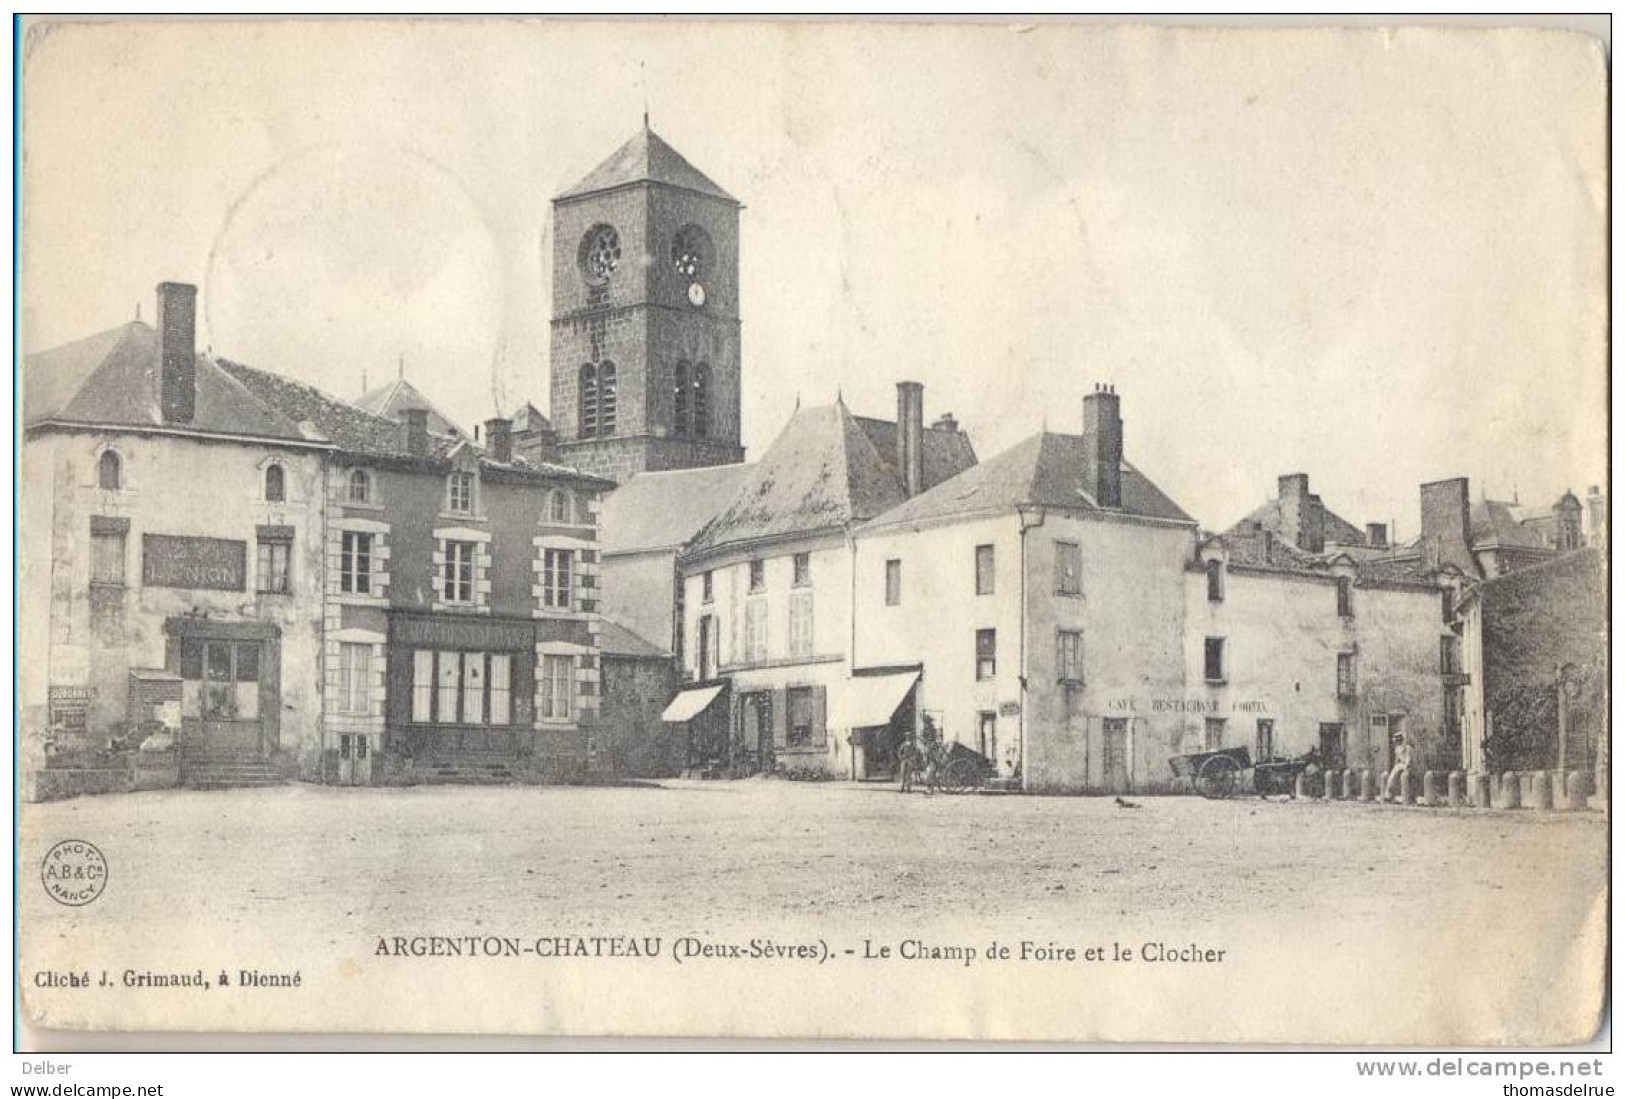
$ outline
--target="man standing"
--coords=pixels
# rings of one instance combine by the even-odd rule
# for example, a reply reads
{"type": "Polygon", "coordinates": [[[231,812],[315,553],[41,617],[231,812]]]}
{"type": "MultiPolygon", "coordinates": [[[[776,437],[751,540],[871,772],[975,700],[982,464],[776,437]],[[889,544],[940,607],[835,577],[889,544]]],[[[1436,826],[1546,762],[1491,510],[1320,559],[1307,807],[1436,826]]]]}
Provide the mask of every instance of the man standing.
{"type": "Polygon", "coordinates": [[[898,753],[899,769],[901,781],[900,792],[905,793],[911,792],[915,776],[921,763],[921,753],[914,740],[911,736],[901,746],[898,753]]]}
{"type": "Polygon", "coordinates": [[[1394,764],[1386,779],[1382,798],[1383,802],[1392,802],[1398,799],[1402,776],[1409,770],[1412,759],[1412,749],[1408,739],[1404,734],[1399,734],[1394,752],[1394,764]]]}

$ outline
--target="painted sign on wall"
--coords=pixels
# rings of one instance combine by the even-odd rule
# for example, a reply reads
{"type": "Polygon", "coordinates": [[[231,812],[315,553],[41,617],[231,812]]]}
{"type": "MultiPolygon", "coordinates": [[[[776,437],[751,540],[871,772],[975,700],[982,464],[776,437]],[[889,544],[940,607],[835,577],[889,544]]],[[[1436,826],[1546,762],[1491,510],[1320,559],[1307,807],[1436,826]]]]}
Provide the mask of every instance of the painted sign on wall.
{"type": "Polygon", "coordinates": [[[223,539],[146,534],[143,538],[143,583],[148,586],[231,591],[246,590],[246,542],[223,539]]]}

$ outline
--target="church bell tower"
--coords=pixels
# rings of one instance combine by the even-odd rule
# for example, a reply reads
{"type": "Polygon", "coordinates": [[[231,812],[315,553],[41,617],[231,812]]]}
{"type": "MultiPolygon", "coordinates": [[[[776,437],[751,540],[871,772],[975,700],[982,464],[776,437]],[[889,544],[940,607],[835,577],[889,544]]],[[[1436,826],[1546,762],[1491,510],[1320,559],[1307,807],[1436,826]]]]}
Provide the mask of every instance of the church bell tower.
{"type": "Polygon", "coordinates": [[[622,484],[636,473],[742,462],[738,253],[740,204],[644,124],[643,129],[583,179],[553,200],[553,313],[550,348],[552,422],[558,433],[561,461],[622,484]]]}

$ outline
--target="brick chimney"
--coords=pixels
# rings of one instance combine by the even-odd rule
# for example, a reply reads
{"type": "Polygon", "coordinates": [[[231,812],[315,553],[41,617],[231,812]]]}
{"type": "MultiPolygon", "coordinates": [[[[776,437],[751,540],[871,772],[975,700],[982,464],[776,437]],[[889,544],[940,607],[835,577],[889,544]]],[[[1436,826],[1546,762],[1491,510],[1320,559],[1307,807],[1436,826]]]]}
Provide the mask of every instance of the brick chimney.
{"type": "Polygon", "coordinates": [[[1118,396],[1112,387],[1097,385],[1095,391],[1085,396],[1083,403],[1083,435],[1085,447],[1085,485],[1100,507],[1121,508],[1121,467],[1123,455],[1123,427],[1118,396]]]}
{"type": "Polygon", "coordinates": [[[487,456],[493,461],[508,465],[513,459],[512,432],[512,421],[506,418],[494,417],[485,422],[487,456]]]}
{"type": "Polygon", "coordinates": [[[1468,478],[1460,477],[1420,485],[1422,537],[1429,559],[1461,568],[1470,576],[1478,576],[1478,567],[1471,550],[1470,503],[1468,478]]]}
{"type": "Polygon", "coordinates": [[[428,438],[428,410],[420,408],[407,408],[400,411],[399,419],[402,427],[402,445],[408,454],[415,457],[426,457],[429,451],[428,438]]]}
{"type": "Polygon", "coordinates": [[[941,430],[945,431],[956,432],[960,430],[958,422],[951,412],[944,412],[939,417],[931,426],[933,430],[941,430]]]}
{"type": "Polygon", "coordinates": [[[918,495],[923,490],[923,384],[915,382],[902,381],[897,383],[896,463],[906,497],[918,495]]]}
{"type": "Polygon", "coordinates": [[[190,284],[163,282],[157,288],[160,358],[159,383],[159,407],[164,423],[191,424],[195,414],[196,390],[196,333],[195,329],[196,287],[190,284]]]}
{"type": "Polygon", "coordinates": [[[1378,522],[1368,522],[1366,529],[1367,547],[1377,549],[1388,549],[1388,541],[1387,524],[1378,522]]]}

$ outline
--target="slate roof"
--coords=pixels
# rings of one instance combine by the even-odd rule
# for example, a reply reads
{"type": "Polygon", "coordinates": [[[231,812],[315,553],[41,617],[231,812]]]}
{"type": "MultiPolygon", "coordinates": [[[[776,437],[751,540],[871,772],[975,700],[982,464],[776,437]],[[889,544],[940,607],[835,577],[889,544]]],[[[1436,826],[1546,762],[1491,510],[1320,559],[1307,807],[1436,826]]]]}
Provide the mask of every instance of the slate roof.
{"type": "Polygon", "coordinates": [[[601,551],[606,554],[679,549],[693,538],[703,525],[730,499],[753,467],[745,464],[730,464],[681,470],[639,473],[607,496],[601,509],[601,551]]]}
{"type": "Polygon", "coordinates": [[[23,392],[25,426],[33,426],[46,421],[92,425],[181,428],[202,432],[304,442],[321,441],[301,430],[298,419],[260,401],[215,360],[199,355],[196,361],[196,393],[193,419],[185,425],[165,424],[158,404],[159,342],[157,331],[145,322],[134,321],[87,338],[25,357],[23,392]]]}
{"type": "Polygon", "coordinates": [[[656,182],[697,192],[737,204],[735,199],[691,164],[666,142],[645,125],[642,129],[576,184],[558,195],[556,199],[569,199],[636,182],[656,182]]]}
{"type": "Polygon", "coordinates": [[[1264,527],[1246,527],[1238,526],[1218,537],[1226,547],[1228,562],[1231,566],[1294,571],[1311,571],[1317,560],[1315,556],[1299,549],[1295,545],[1264,527]]]}
{"type": "MultiPolygon", "coordinates": [[[[1469,518],[1471,544],[1476,548],[1491,545],[1545,549],[1549,546],[1538,526],[1528,526],[1517,513],[1517,506],[1501,501],[1482,499],[1471,506],[1469,518]]],[[[1535,518],[1551,518],[1547,516],[1535,518]]]]}
{"type": "Polygon", "coordinates": [[[636,633],[607,617],[600,617],[599,624],[598,643],[601,654],[605,656],[656,659],[669,658],[668,654],[636,633]]]}
{"type": "Polygon", "coordinates": [[[840,400],[834,405],[800,408],[729,500],[698,533],[689,550],[695,553],[746,542],[840,528],[867,520],[897,506],[904,498],[902,486],[891,463],[883,459],[862,427],[840,400]]]}
{"type": "Polygon", "coordinates": [[[365,394],[354,402],[355,406],[374,415],[393,421],[398,421],[402,412],[409,409],[421,409],[428,412],[428,430],[433,434],[466,437],[464,432],[450,418],[439,411],[425,395],[404,378],[399,378],[365,394]]]}
{"type": "MultiPolygon", "coordinates": [[[[977,459],[968,435],[961,430],[927,426],[923,433],[922,442],[923,492],[976,464],[977,459]]],[[[896,421],[854,416],[856,422],[868,437],[883,462],[900,478],[902,473],[896,468],[896,448],[897,426],[896,421]]]]}
{"type": "MultiPolygon", "coordinates": [[[[1324,539],[1326,543],[1362,547],[1367,544],[1366,533],[1361,528],[1337,515],[1323,505],[1324,523],[1324,539]]],[[[1280,537],[1293,537],[1287,530],[1281,516],[1281,501],[1277,498],[1269,501],[1246,516],[1225,533],[1233,532],[1259,525],[1280,537]]]]}
{"type": "Polygon", "coordinates": [[[1087,442],[1083,436],[1044,432],[1036,434],[996,456],[971,467],[885,513],[881,523],[914,522],[981,512],[1008,510],[1023,504],[1109,514],[1125,514],[1194,524],[1194,520],[1135,467],[1125,461],[1122,467],[1121,508],[1101,509],[1083,485],[1087,442]]]}

